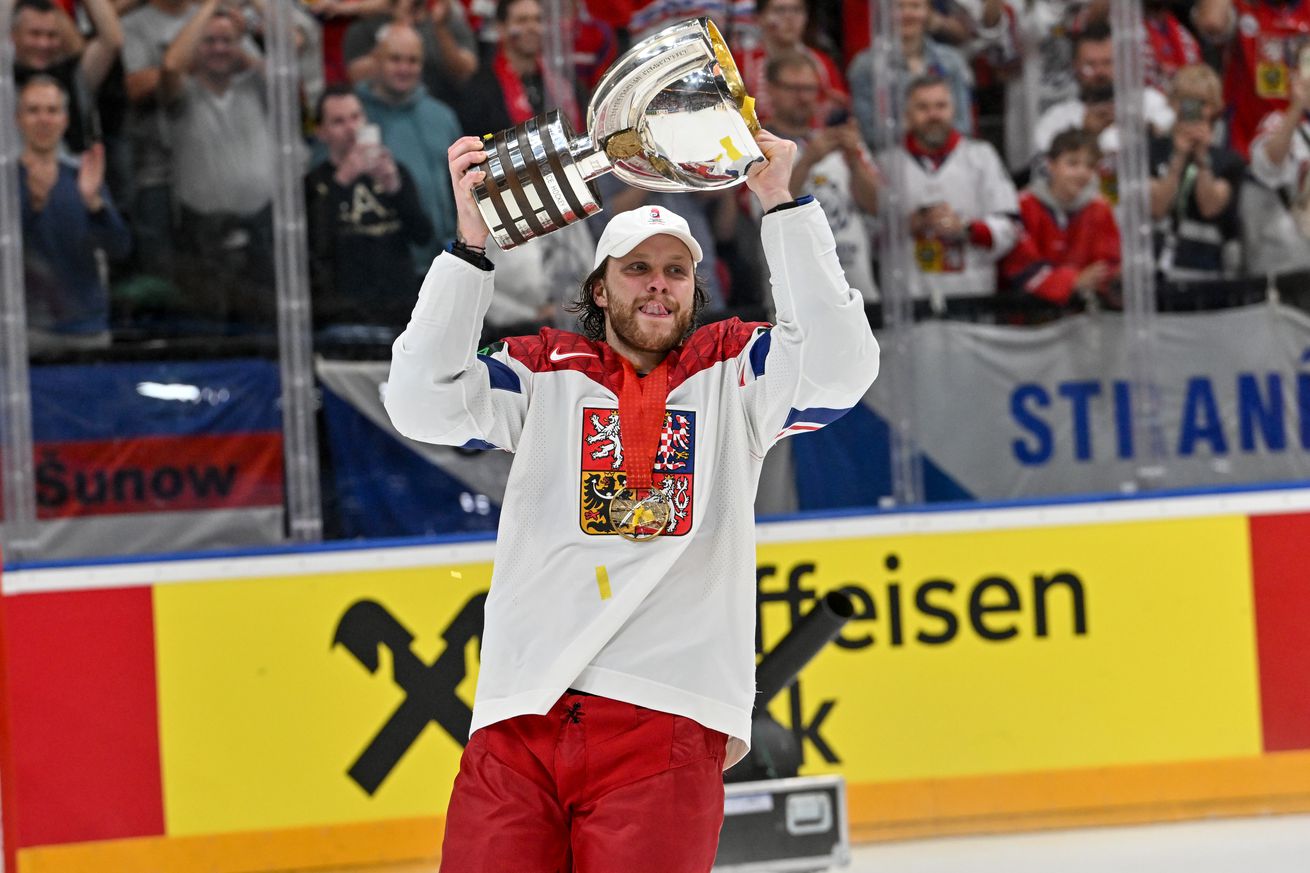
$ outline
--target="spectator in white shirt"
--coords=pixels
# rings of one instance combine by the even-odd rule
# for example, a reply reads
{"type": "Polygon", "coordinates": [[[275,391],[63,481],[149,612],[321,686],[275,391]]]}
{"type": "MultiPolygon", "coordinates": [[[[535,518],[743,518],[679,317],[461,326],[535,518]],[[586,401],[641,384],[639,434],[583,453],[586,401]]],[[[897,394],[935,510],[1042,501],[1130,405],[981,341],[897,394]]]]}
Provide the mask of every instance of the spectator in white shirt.
{"type": "Polygon", "coordinates": [[[947,82],[930,75],[916,78],[908,85],[905,143],[879,158],[879,166],[891,167],[894,160],[902,164],[916,265],[913,296],[926,299],[934,313],[946,313],[952,300],[993,296],[996,289],[996,262],[1013,248],[1018,238],[1018,201],[1016,189],[995,148],[985,141],[964,136],[952,127],[955,109],[947,82]]]}
{"type": "MultiPolygon", "coordinates": [[[[1109,26],[1103,22],[1093,21],[1074,37],[1074,71],[1078,84],[1078,96],[1053,105],[1044,112],[1038,120],[1033,134],[1032,157],[1040,159],[1045,155],[1057,134],[1072,127],[1083,129],[1097,136],[1099,146],[1104,155],[1112,155],[1118,152],[1118,132],[1114,125],[1115,84],[1112,35],[1109,26]]],[[[1165,135],[1173,128],[1174,114],[1164,94],[1153,88],[1145,88],[1143,94],[1143,107],[1146,121],[1157,135],[1165,135]]]]}

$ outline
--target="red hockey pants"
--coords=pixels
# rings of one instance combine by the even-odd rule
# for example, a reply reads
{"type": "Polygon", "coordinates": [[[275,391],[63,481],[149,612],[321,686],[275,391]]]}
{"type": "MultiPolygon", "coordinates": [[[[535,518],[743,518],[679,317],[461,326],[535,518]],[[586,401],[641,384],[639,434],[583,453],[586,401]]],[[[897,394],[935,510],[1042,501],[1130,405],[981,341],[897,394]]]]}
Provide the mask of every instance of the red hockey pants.
{"type": "Polygon", "coordinates": [[[465,749],[448,809],[440,873],[707,873],[713,864],[724,813],[723,766],[727,736],[688,719],[601,697],[569,691],[544,716],[522,715],[476,730],[465,749]]]}

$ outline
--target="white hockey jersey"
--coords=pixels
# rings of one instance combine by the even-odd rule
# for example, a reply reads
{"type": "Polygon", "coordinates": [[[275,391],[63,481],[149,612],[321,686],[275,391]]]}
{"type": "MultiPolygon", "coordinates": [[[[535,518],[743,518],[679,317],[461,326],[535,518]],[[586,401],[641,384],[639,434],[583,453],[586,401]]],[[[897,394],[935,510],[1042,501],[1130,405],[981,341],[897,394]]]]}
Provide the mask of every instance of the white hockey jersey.
{"type": "Polygon", "coordinates": [[[1009,253],[1018,240],[1018,194],[995,148],[985,141],[966,137],[954,137],[955,143],[940,161],[911,154],[904,146],[889,151],[880,156],[880,167],[890,167],[893,160],[903,164],[907,213],[946,202],[969,225],[977,222],[985,226],[988,243],[982,246],[969,239],[947,240],[933,238],[913,239],[915,262],[913,297],[930,299],[936,309],[948,298],[990,296],[996,291],[996,262],[1009,253]]]}
{"type": "Polygon", "coordinates": [[[398,431],[416,440],[453,445],[488,445],[516,453],[502,509],[471,730],[521,714],[544,714],[568,687],[687,717],[729,735],[728,766],[748,749],[754,689],[755,555],[753,504],[764,453],[782,436],[820,428],[855,405],[878,373],[879,353],[858,294],[848,286],[836,258],[833,236],[816,201],[766,216],[762,223],[777,315],[777,326],[730,321],[707,325],[670,353],[667,410],[656,461],[655,482],[672,496],[675,509],[664,534],[650,541],[630,542],[613,532],[607,499],[621,483],[622,439],[617,417],[622,360],[608,345],[551,328],[476,352],[474,347],[492,292],[493,276],[448,253],[433,261],[408,328],[396,341],[385,405],[398,431]]]}

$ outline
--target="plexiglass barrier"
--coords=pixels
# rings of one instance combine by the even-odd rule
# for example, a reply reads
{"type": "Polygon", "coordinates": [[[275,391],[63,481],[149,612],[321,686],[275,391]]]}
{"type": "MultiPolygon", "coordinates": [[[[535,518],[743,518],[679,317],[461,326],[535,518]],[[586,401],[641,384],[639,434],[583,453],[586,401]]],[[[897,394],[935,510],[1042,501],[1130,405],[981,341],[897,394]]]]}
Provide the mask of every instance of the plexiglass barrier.
{"type": "MultiPolygon", "coordinates": [[[[545,109],[560,108],[581,128],[598,78],[628,45],[666,23],[663,3],[623,17],[607,4],[525,0],[507,5],[399,1],[358,15],[285,0],[144,3],[119,13],[109,0],[24,1],[4,17],[0,83],[0,161],[0,411],[6,560],[28,561],[264,546],[290,541],[491,532],[497,524],[511,457],[503,452],[415,443],[396,434],[382,405],[391,345],[406,323],[428,263],[456,232],[445,150],[459,135],[492,133],[545,109]]],[[[883,346],[882,375],[857,406],[819,430],[783,439],[767,458],[756,503],[760,515],[1214,487],[1304,479],[1310,440],[1310,321],[1304,315],[1310,259],[1297,172],[1310,150],[1275,138],[1298,68],[1290,43],[1264,90],[1207,65],[1201,40],[1169,64],[1151,34],[1209,27],[1135,4],[982,3],[979,10],[915,0],[846,5],[773,0],[752,11],[709,5],[768,129],[799,143],[793,194],[815,193],[832,227],[837,253],[883,346]],[[1247,100],[1270,115],[1264,126],[1220,125],[1223,109],[1247,100]]],[[[577,323],[570,310],[609,216],[643,204],[686,215],[706,254],[707,320],[773,317],[760,211],[746,191],[658,196],[605,179],[604,214],[512,252],[494,251],[496,295],[479,342],[577,323]]]]}

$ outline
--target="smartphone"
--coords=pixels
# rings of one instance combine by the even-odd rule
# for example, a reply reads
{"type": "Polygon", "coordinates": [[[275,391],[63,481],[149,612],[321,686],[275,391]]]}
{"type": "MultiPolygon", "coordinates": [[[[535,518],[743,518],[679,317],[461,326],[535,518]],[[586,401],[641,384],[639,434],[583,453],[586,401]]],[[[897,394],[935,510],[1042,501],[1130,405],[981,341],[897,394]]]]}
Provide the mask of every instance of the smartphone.
{"type": "Polygon", "coordinates": [[[1205,120],[1205,102],[1199,98],[1189,97],[1185,97],[1180,100],[1178,117],[1180,121],[1200,121],[1205,120]]]}
{"type": "Polygon", "coordinates": [[[371,145],[375,146],[381,144],[381,138],[379,125],[374,124],[365,124],[360,129],[357,135],[356,143],[362,145],[371,145]]]}
{"type": "Polygon", "coordinates": [[[1080,94],[1082,101],[1086,104],[1101,104],[1114,102],[1114,86],[1112,83],[1105,85],[1097,85],[1084,88],[1080,94]]]}
{"type": "Polygon", "coordinates": [[[849,109],[843,107],[838,107],[831,112],[827,117],[825,121],[825,126],[832,127],[844,125],[850,119],[850,114],[849,109]]]}

